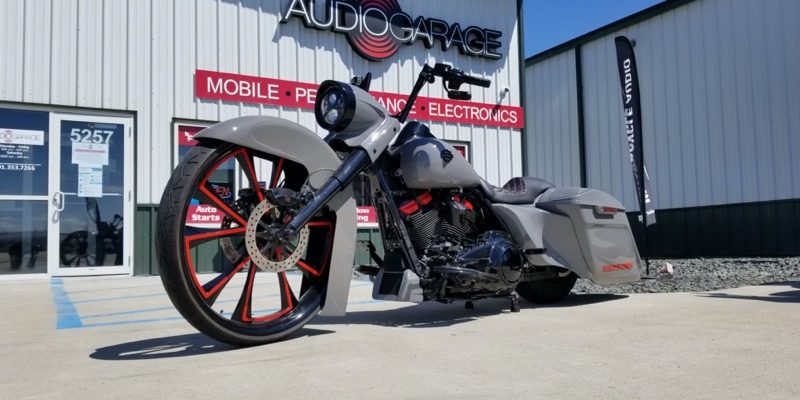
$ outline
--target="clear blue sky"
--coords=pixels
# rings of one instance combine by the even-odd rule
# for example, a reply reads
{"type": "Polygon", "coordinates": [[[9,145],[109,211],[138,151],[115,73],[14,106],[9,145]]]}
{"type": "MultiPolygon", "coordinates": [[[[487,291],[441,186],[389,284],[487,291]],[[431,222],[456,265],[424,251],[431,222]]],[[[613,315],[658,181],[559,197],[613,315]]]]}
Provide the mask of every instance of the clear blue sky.
{"type": "Polygon", "coordinates": [[[524,0],[525,56],[526,58],[575,38],[610,23],[662,2],[662,0],[524,0]]]}

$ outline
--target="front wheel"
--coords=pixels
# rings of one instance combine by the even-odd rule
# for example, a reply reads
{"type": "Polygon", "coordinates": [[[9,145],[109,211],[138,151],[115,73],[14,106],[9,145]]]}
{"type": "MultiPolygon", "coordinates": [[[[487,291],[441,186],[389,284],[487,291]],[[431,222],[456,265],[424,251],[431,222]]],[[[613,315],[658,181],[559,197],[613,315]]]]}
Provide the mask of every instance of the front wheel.
{"type": "Polygon", "coordinates": [[[528,301],[537,304],[547,304],[556,303],[564,299],[570,293],[576,282],[578,276],[574,273],[570,272],[568,275],[559,277],[520,283],[516,289],[517,293],[523,298],[528,301]]]}
{"type": "Polygon", "coordinates": [[[325,209],[302,229],[296,240],[286,243],[273,241],[274,232],[290,221],[300,205],[293,202],[308,176],[306,169],[298,163],[223,142],[201,139],[178,166],[165,189],[158,211],[156,248],[158,253],[161,279],[172,302],[185,319],[200,331],[220,341],[243,346],[263,344],[282,339],[298,329],[318,314],[325,295],[336,214],[325,209]]]}

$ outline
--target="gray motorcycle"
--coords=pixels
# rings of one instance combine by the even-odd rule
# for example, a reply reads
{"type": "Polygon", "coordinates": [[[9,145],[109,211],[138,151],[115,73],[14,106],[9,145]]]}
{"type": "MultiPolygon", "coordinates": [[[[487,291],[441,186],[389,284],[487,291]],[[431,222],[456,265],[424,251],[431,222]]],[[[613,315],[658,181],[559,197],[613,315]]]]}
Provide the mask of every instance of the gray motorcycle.
{"type": "Polygon", "coordinates": [[[518,295],[532,303],[553,303],[566,297],[579,277],[603,284],[635,281],[641,278],[641,262],[622,203],[611,196],[594,189],[556,187],[547,181],[529,177],[513,178],[500,189],[485,182],[453,146],[437,139],[423,123],[407,120],[421,88],[440,79],[450,99],[469,100],[470,94],[460,89],[464,84],[489,88],[490,82],[443,64],[424,67],[402,112],[392,116],[369,92],[371,74],[348,83],[326,81],[319,87],[315,108],[317,123],[331,134],[324,138],[293,122],[264,116],[242,117],[216,124],[196,135],[197,143],[172,174],[159,206],[157,247],[162,281],[174,305],[191,325],[217,340],[238,345],[257,345],[283,339],[318,315],[343,316],[346,311],[356,245],[356,205],[353,186],[356,180],[367,189],[379,221],[383,252],[380,256],[371,242],[367,244],[376,266],[359,267],[360,272],[372,276],[374,299],[417,303],[425,301],[452,302],[508,297],[512,311],[519,311],[518,295]]]}

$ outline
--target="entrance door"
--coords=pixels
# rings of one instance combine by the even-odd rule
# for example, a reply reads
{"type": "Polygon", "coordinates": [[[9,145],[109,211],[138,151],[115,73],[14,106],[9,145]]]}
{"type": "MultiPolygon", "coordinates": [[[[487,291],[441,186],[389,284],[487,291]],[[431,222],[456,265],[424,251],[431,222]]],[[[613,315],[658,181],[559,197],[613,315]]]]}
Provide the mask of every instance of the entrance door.
{"type": "Polygon", "coordinates": [[[131,273],[133,203],[132,118],[126,118],[52,113],[50,119],[51,135],[49,196],[48,209],[49,234],[48,239],[48,272],[52,275],[86,275],[131,273]]]}

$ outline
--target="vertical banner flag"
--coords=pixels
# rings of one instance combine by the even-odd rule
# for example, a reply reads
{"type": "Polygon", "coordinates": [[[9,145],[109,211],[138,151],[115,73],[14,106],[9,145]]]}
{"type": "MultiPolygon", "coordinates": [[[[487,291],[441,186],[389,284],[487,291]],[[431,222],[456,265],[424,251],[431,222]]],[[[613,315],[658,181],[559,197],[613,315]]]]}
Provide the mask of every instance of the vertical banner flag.
{"type": "Polygon", "coordinates": [[[642,120],[638,74],[633,45],[627,37],[621,36],[615,38],[622,94],[626,133],[626,136],[640,210],[644,215],[645,227],[656,223],[655,211],[651,196],[649,180],[643,158],[642,129],[642,120]]]}

